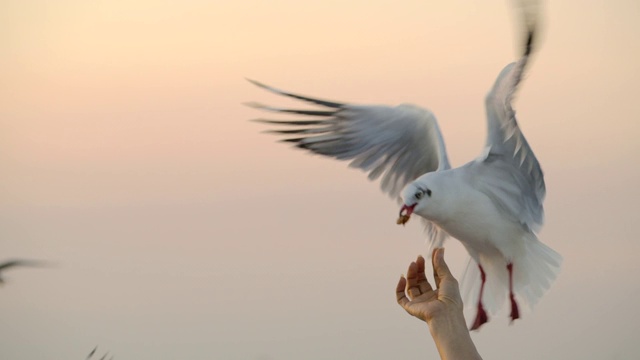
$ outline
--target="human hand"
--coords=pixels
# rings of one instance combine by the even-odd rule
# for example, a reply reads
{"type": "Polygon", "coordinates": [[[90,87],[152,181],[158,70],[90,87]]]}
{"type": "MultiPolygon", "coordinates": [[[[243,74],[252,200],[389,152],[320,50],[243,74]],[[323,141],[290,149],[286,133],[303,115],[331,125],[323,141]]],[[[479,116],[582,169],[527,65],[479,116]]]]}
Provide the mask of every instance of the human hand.
{"type": "Polygon", "coordinates": [[[398,304],[404,308],[408,313],[424,321],[428,324],[430,331],[442,360],[459,359],[474,360],[482,360],[475,347],[465,323],[463,312],[463,305],[457,280],[453,276],[444,260],[444,248],[434,249],[432,260],[436,289],[433,288],[426,278],[425,273],[425,261],[423,257],[419,256],[416,261],[411,263],[407,271],[407,275],[400,278],[396,288],[396,296],[398,304]]]}
{"type": "Polygon", "coordinates": [[[402,276],[399,281],[396,288],[396,296],[398,304],[404,308],[408,313],[428,323],[436,318],[462,315],[463,305],[457,281],[451,273],[444,259],[444,248],[438,248],[433,251],[432,260],[436,289],[434,289],[428,281],[425,275],[425,260],[422,256],[418,256],[417,260],[411,263],[407,271],[406,278],[402,276]]]}

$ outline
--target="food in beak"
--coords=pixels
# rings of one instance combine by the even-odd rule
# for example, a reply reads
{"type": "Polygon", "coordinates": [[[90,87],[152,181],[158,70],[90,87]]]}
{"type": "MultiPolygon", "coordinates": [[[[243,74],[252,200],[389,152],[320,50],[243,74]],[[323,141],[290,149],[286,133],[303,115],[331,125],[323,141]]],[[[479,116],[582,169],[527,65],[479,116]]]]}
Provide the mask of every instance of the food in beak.
{"type": "Polygon", "coordinates": [[[402,225],[406,224],[409,220],[412,213],[416,205],[417,204],[414,204],[409,206],[405,205],[404,204],[400,210],[399,216],[397,220],[397,224],[399,225],[401,224],[402,225]]]}

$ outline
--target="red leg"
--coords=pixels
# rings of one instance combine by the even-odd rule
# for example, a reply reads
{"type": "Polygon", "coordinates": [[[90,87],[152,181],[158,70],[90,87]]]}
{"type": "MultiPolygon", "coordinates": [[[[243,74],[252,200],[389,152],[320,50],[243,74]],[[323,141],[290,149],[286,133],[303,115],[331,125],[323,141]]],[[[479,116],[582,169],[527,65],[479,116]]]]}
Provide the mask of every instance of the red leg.
{"type": "Polygon", "coordinates": [[[486,275],[481,265],[479,267],[481,274],[481,285],[479,297],[477,307],[477,315],[475,320],[470,330],[476,330],[480,328],[484,323],[488,322],[488,316],[482,304],[482,300],[483,292],[486,280],[486,275]]]}
{"type": "Polygon", "coordinates": [[[511,314],[510,314],[512,321],[513,321],[519,318],[519,311],[518,307],[513,291],[513,265],[514,264],[510,263],[506,266],[509,272],[509,294],[511,305],[511,314]]]}

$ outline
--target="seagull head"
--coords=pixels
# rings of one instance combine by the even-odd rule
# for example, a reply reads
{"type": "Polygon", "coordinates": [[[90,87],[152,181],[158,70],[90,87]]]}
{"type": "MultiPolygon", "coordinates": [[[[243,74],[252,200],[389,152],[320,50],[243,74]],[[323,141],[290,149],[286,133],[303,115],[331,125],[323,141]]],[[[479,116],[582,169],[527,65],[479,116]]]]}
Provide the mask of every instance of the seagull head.
{"type": "Polygon", "coordinates": [[[402,193],[403,204],[400,210],[398,224],[405,224],[413,213],[415,213],[427,219],[432,220],[438,214],[440,205],[438,200],[435,196],[439,181],[438,176],[432,173],[427,173],[406,186],[402,193]]]}

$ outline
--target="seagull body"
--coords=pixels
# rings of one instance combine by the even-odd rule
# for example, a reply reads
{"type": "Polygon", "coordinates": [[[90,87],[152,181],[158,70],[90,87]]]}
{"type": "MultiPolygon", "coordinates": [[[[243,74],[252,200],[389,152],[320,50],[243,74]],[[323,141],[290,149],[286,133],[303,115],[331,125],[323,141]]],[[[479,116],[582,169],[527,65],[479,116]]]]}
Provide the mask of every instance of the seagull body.
{"type": "MultiPolygon", "coordinates": [[[[479,158],[459,168],[425,174],[405,188],[403,198],[405,203],[403,207],[431,222],[434,226],[460,241],[472,257],[462,281],[465,303],[477,303],[478,314],[471,329],[477,329],[488,320],[487,310],[492,313],[498,310],[508,293],[511,304],[511,317],[514,321],[521,315],[515,298],[516,293],[532,307],[555,278],[561,262],[561,256],[539,241],[530,227],[509,211],[508,206],[517,204],[505,204],[504,199],[521,200],[523,195],[515,185],[508,194],[509,178],[495,177],[500,171],[493,166],[500,166],[500,162],[493,163],[487,158],[479,158]],[[486,180],[495,180],[495,184],[488,184],[486,180]]],[[[436,247],[443,244],[431,244],[436,247]]]]}
{"type": "Polygon", "coordinates": [[[518,125],[511,103],[531,53],[535,26],[529,22],[523,55],[518,61],[508,65],[502,70],[485,99],[488,134],[485,148],[479,157],[462,166],[452,169],[449,163],[443,138],[434,115],[430,110],[407,104],[394,107],[357,105],[328,101],[287,92],[250,80],[256,85],[274,93],[319,105],[324,110],[302,110],[278,108],[253,103],[248,105],[268,111],[309,116],[313,119],[287,121],[262,119],[256,121],[290,128],[267,132],[290,136],[283,141],[293,143],[299,148],[340,160],[351,160],[350,166],[366,171],[370,180],[381,179],[381,189],[393,198],[402,198],[399,223],[404,224],[414,213],[423,218],[431,248],[441,247],[448,235],[462,242],[471,257],[462,281],[464,302],[477,304],[477,314],[471,328],[476,329],[489,320],[487,315],[498,310],[509,294],[512,321],[520,317],[516,296],[531,306],[543,295],[557,275],[561,261],[560,255],[539,241],[536,235],[543,223],[544,177],[538,161],[518,125]]]}

